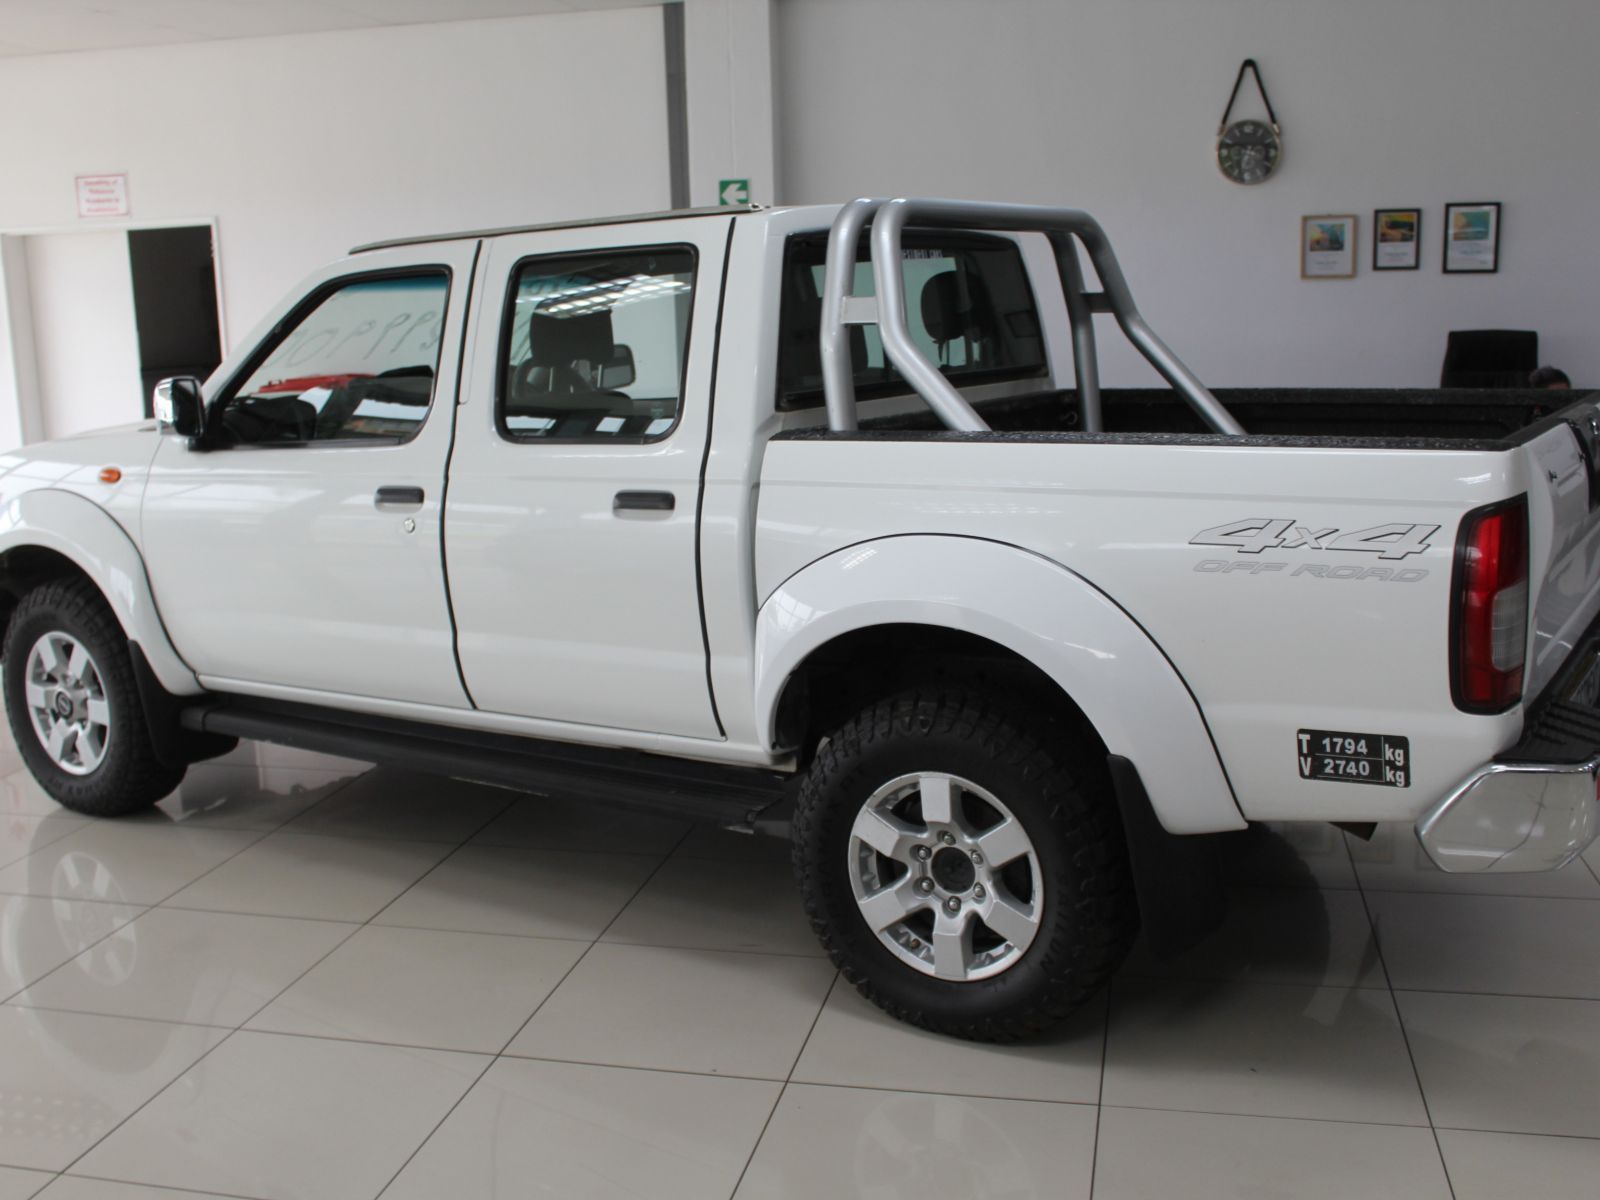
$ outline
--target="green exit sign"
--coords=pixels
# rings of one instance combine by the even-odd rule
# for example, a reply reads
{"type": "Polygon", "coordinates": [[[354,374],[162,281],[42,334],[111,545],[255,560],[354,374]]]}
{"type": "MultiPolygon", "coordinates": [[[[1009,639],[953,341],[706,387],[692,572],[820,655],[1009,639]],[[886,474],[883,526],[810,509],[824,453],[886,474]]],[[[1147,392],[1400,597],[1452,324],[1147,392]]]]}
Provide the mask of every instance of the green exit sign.
{"type": "Polygon", "coordinates": [[[751,192],[749,179],[724,179],[719,181],[718,197],[720,206],[749,204],[751,192]]]}

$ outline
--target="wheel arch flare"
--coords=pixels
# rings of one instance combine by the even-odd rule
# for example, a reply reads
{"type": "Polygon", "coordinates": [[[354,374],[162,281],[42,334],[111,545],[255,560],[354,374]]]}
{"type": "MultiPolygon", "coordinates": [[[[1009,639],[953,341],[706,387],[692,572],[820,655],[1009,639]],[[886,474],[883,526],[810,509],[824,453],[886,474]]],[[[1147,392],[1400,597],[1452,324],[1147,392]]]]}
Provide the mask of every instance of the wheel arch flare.
{"type": "Polygon", "coordinates": [[[1040,669],[1087,718],[1109,752],[1134,762],[1164,829],[1181,835],[1239,829],[1246,825],[1197,702],[1174,665],[1132,617],[1103,592],[1062,565],[1017,547],[984,539],[936,535],[907,535],[872,540],[837,550],[794,573],[765,598],[757,614],[754,671],[756,726],[775,749],[784,690],[814,656],[842,638],[878,627],[917,625],[973,636],[1013,654],[1040,669]]]}
{"type": "Polygon", "coordinates": [[[91,501],[65,490],[45,488],[18,495],[0,510],[0,576],[5,575],[9,561],[29,562],[35,567],[49,554],[58,555],[100,591],[129,640],[140,647],[160,684],[173,695],[198,694],[204,689],[173,646],[162,623],[140,553],[126,531],[106,511],[91,501]]]}

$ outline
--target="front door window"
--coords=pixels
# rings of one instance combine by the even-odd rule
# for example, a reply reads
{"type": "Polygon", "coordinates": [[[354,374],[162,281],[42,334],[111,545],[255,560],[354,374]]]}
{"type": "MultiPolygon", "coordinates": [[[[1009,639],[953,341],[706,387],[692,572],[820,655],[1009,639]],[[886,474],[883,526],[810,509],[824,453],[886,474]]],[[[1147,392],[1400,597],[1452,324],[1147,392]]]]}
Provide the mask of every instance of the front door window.
{"type": "Polygon", "coordinates": [[[335,284],[322,291],[279,338],[263,347],[263,356],[240,383],[223,394],[214,436],[218,445],[292,445],[337,441],[407,441],[422,427],[432,401],[449,283],[444,272],[368,277],[335,284]]]}

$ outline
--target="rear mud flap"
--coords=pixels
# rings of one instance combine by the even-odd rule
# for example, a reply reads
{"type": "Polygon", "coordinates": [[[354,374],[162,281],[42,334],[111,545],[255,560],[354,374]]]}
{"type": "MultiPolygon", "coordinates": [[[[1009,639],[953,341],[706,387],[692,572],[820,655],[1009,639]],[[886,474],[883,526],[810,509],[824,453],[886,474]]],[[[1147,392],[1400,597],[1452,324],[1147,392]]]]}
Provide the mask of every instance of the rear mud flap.
{"type": "Polygon", "coordinates": [[[1134,764],[1123,756],[1109,755],[1108,761],[1119,803],[1146,944],[1156,958],[1167,961],[1198,944],[1221,925],[1229,911],[1217,835],[1173,835],[1162,827],[1134,764]]]}

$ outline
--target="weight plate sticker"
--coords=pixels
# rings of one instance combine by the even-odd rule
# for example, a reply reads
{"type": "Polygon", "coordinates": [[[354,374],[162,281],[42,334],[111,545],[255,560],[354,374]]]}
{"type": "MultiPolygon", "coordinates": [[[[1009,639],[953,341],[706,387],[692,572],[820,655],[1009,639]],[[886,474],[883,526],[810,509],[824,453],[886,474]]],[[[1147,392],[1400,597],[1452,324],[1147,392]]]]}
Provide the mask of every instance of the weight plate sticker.
{"type": "Polygon", "coordinates": [[[1407,737],[1368,733],[1302,729],[1297,733],[1299,774],[1300,778],[1404,788],[1409,786],[1410,772],[1409,743],[1407,737]]]}

